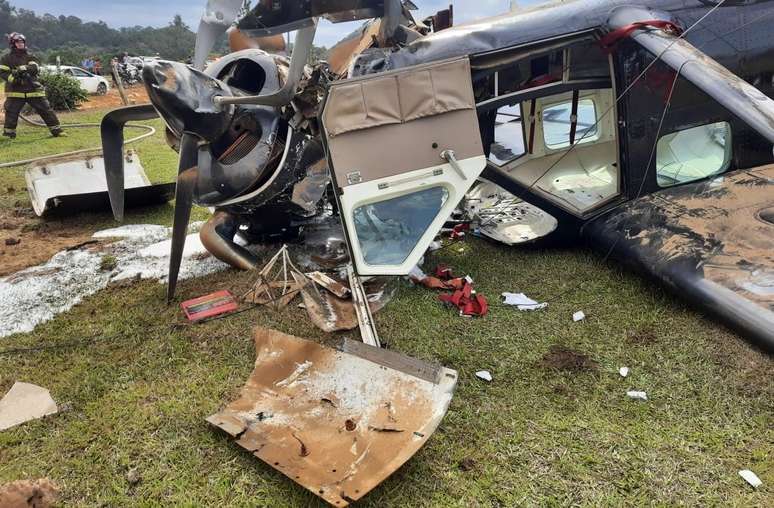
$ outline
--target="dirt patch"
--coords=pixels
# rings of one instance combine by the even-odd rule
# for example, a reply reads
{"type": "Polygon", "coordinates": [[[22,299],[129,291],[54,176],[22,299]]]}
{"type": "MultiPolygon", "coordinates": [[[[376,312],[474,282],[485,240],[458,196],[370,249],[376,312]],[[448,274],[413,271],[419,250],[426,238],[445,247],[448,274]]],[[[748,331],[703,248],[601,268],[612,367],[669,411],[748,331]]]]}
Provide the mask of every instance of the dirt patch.
{"type": "Polygon", "coordinates": [[[0,241],[0,276],[4,276],[26,268],[44,263],[58,252],[90,240],[94,228],[88,228],[71,220],[43,220],[36,217],[31,209],[17,207],[11,210],[0,210],[0,226],[4,233],[2,237],[5,241],[12,238],[13,242],[0,241]]]}
{"type": "MultiPolygon", "coordinates": [[[[80,111],[86,111],[98,109],[113,109],[124,106],[117,88],[111,84],[111,89],[105,96],[94,95],[90,95],[87,101],[81,104],[77,109],[80,111]]],[[[131,87],[125,88],[126,95],[131,105],[149,103],[150,101],[146,91],[142,83],[131,87]]],[[[4,94],[0,90],[0,103],[4,102],[5,98],[4,94]]],[[[0,120],[4,120],[4,112],[0,107],[0,120]]],[[[32,117],[37,119],[37,115],[32,117]]]]}
{"type": "Polygon", "coordinates": [[[468,457],[459,462],[458,466],[461,471],[468,472],[475,470],[477,465],[476,461],[472,458],[468,457]]]}
{"type": "Polygon", "coordinates": [[[48,479],[39,479],[34,481],[28,480],[22,480],[10,483],[0,487],[0,506],[7,508],[46,508],[55,506],[60,491],[58,487],[48,479]]]}
{"type": "Polygon", "coordinates": [[[571,350],[554,344],[543,357],[541,364],[544,367],[549,369],[573,372],[593,372],[597,371],[599,366],[597,362],[591,359],[588,355],[571,350]]]}
{"type": "Polygon", "coordinates": [[[658,341],[658,337],[654,329],[650,326],[646,326],[635,330],[630,330],[627,334],[626,342],[633,344],[647,345],[652,344],[658,341]]]}

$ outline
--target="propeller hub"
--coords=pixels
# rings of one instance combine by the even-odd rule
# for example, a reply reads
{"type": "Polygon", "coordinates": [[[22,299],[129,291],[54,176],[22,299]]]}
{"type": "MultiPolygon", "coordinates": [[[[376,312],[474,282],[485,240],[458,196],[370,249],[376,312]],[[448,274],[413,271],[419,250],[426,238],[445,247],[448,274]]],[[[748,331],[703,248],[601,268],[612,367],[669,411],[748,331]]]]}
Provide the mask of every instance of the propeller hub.
{"type": "Polygon", "coordinates": [[[166,61],[158,61],[147,64],[143,69],[143,77],[151,102],[173,132],[180,136],[184,132],[194,135],[207,142],[212,142],[228,131],[233,115],[233,107],[220,108],[215,102],[215,96],[234,96],[232,90],[223,82],[182,63],[166,61]]]}

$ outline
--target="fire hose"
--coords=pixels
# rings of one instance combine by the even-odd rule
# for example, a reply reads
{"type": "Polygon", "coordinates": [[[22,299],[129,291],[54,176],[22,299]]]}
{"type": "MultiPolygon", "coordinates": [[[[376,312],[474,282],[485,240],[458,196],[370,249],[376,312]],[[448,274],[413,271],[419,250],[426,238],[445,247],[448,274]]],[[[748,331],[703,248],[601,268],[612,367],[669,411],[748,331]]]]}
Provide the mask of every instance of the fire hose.
{"type": "MultiPolygon", "coordinates": [[[[102,152],[102,146],[90,148],[82,149],[23,160],[14,161],[0,164],[0,169],[42,162],[77,155],[102,152]]],[[[141,124],[127,124],[126,128],[137,128],[146,130],[146,132],[138,136],[125,141],[125,145],[141,141],[155,134],[156,130],[153,126],[141,124]]],[[[63,124],[62,127],[71,128],[87,128],[100,127],[100,123],[75,123],[73,124],[63,124]]],[[[26,123],[35,127],[47,127],[43,123],[35,121],[21,114],[21,119],[26,123]]]]}

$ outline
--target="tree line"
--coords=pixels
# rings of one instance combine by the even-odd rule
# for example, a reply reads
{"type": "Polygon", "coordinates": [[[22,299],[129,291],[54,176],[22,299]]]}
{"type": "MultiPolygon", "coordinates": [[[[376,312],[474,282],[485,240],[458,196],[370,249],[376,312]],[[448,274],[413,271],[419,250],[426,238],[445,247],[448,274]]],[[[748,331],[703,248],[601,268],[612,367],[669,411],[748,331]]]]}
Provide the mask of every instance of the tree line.
{"type": "MultiPolygon", "coordinates": [[[[0,0],[0,37],[13,32],[21,32],[27,36],[30,49],[35,52],[47,63],[54,64],[58,55],[63,65],[79,65],[84,58],[100,58],[105,65],[113,58],[127,52],[131,55],[158,55],[164,59],[184,61],[192,57],[196,35],[183,21],[179,15],[175,15],[167,27],[158,28],[137,26],[115,29],[102,22],[86,22],[75,16],[55,16],[48,14],[40,15],[33,11],[12,6],[8,0],[0,0]]],[[[219,45],[219,49],[225,49],[225,36],[219,45]]]]}

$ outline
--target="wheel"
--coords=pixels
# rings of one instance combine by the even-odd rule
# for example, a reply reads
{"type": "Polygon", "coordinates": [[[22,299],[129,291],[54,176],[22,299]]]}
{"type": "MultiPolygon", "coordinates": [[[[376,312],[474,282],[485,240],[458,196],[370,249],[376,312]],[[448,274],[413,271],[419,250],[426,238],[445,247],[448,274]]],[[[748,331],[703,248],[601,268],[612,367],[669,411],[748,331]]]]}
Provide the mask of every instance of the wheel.
{"type": "Polygon", "coordinates": [[[104,83],[99,83],[97,89],[97,94],[100,95],[105,95],[107,92],[107,85],[104,83]]]}

